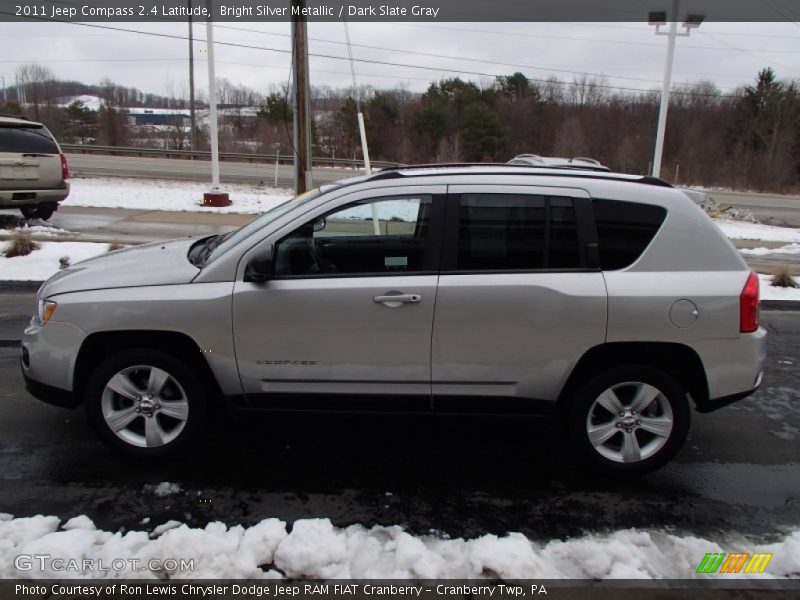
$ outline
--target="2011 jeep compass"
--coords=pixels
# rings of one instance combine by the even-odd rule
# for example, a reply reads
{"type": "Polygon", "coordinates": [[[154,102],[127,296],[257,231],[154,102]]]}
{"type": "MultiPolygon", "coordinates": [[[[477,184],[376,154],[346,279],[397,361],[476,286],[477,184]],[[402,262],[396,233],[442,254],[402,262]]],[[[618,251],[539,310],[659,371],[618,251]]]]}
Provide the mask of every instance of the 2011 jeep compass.
{"type": "Polygon", "coordinates": [[[634,475],[661,466],[677,452],[688,433],[691,406],[706,412],[753,393],[760,382],[765,355],[765,330],[758,325],[759,281],[716,225],[683,193],[656,179],[578,168],[487,166],[397,168],[319,188],[276,207],[232,234],[154,244],[119,251],[71,266],[45,282],[37,294],[37,311],[22,340],[22,367],[30,392],[46,402],[72,407],[82,404],[103,440],[134,455],[159,456],[183,448],[197,437],[211,416],[225,408],[369,410],[459,413],[553,413],[567,422],[573,443],[587,459],[607,469],[634,475]]]}

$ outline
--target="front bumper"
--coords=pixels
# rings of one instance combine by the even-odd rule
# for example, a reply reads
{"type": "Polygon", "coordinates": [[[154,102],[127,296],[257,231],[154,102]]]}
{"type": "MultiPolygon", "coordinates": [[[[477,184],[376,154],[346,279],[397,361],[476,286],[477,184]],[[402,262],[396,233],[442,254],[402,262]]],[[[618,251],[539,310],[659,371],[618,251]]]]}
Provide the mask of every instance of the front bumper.
{"type": "Polygon", "coordinates": [[[39,400],[58,407],[75,409],[81,402],[72,391],[65,390],[36,381],[32,379],[25,373],[25,369],[23,368],[23,377],[25,381],[26,389],[30,394],[39,400]]]}
{"type": "Polygon", "coordinates": [[[77,353],[85,336],[83,331],[68,323],[52,321],[43,326],[33,318],[24,331],[21,342],[21,355],[20,366],[29,392],[38,399],[59,406],[76,406],[80,399],[69,399],[73,394],[73,377],[77,353]]]}

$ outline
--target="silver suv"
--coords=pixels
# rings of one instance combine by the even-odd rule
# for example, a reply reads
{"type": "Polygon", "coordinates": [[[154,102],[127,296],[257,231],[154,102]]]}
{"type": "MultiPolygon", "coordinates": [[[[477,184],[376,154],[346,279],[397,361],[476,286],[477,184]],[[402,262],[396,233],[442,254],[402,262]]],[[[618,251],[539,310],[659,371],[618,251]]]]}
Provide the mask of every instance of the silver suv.
{"type": "Polygon", "coordinates": [[[67,161],[58,144],[50,132],[42,124],[19,117],[0,115],[0,209],[19,208],[26,218],[49,219],[58,206],[69,194],[68,170],[67,161]]]}
{"type": "Polygon", "coordinates": [[[138,456],[159,456],[186,447],[224,407],[246,410],[323,410],[551,414],[567,425],[574,445],[586,459],[616,473],[638,474],[661,466],[677,452],[688,434],[691,404],[704,413],[750,395],[760,384],[765,356],[765,330],[759,326],[759,281],[716,225],[683,193],[658,179],[585,170],[500,165],[398,168],[325,186],[277,206],[232,234],[146,245],[79,263],[54,275],[37,293],[37,311],[22,340],[22,367],[30,393],[47,402],[70,407],[83,403],[96,430],[107,443],[138,456]]]}

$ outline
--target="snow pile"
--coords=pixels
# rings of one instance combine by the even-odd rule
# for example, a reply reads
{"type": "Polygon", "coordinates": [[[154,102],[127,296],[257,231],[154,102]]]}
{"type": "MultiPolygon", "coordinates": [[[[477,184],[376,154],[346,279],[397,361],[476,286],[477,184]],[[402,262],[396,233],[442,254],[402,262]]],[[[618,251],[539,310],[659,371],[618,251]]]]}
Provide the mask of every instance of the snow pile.
{"type": "Polygon", "coordinates": [[[757,223],[753,223],[734,221],[726,219],[715,219],[715,221],[729,239],[735,239],[758,240],[791,243],[800,243],[800,230],[796,228],[774,226],[757,223]]]}
{"type": "Polygon", "coordinates": [[[52,226],[43,221],[37,220],[32,220],[28,223],[7,232],[12,234],[20,231],[25,232],[36,238],[41,238],[45,237],[50,238],[58,238],[68,236],[72,236],[79,235],[74,232],[64,229],[52,226]],[[35,223],[38,221],[43,224],[29,224],[31,223],[35,223]]]}
{"type": "Polygon", "coordinates": [[[176,483],[166,482],[162,482],[156,485],[152,485],[148,484],[144,486],[144,491],[152,493],[158,497],[164,497],[177,494],[182,491],[180,485],[176,483]]]}
{"type": "Polygon", "coordinates": [[[110,244],[100,243],[74,242],[40,242],[41,248],[27,255],[8,258],[0,255],[0,280],[19,281],[44,281],[61,269],[59,260],[63,257],[69,257],[69,263],[73,266],[80,261],[95,257],[107,252],[110,244]]]}
{"type": "Polygon", "coordinates": [[[102,99],[93,95],[79,95],[77,96],[71,96],[59,99],[58,102],[60,107],[67,107],[74,102],[80,102],[83,106],[83,107],[95,112],[99,110],[104,103],[102,99]]]}
{"type": "Polygon", "coordinates": [[[754,223],[759,222],[749,209],[736,207],[728,205],[722,205],[702,191],[698,190],[692,190],[693,194],[689,194],[693,200],[700,195],[705,194],[705,197],[699,202],[699,206],[710,216],[715,218],[722,217],[733,220],[754,223]]]}
{"type": "Polygon", "coordinates": [[[757,247],[759,248],[744,248],[739,250],[742,255],[749,256],[763,256],[775,254],[800,254],[800,244],[794,243],[775,248],[757,247]]]}
{"type": "Polygon", "coordinates": [[[800,560],[800,529],[773,544],[755,544],[735,537],[721,544],[694,536],[682,537],[659,531],[624,530],[604,535],[588,535],[579,539],[538,543],[516,532],[503,536],[487,535],[470,540],[410,535],[398,526],[364,528],[361,524],[337,529],[326,519],[298,519],[288,533],[285,522],[272,518],[247,528],[214,522],[201,529],[174,525],[153,540],[146,530],[111,533],[98,530],[86,516],[73,518],[60,528],[58,517],[42,516],[15,519],[8,515],[0,515],[0,578],[93,577],[156,577],[156,573],[131,566],[173,559],[193,562],[193,568],[169,573],[170,577],[201,578],[400,578],[595,578],[694,578],[696,567],[707,552],[770,552],[775,554],[764,575],[738,574],[733,577],[797,577],[800,560]],[[30,571],[15,566],[16,557],[43,553],[66,561],[90,559],[109,565],[119,558],[128,566],[108,571],[58,571],[34,562],[30,571]]]}
{"type": "MultiPolygon", "coordinates": [[[[76,178],[71,180],[70,196],[64,201],[63,206],[102,207],[129,209],[180,211],[197,211],[246,214],[259,214],[278,204],[289,200],[293,195],[287,189],[245,184],[224,184],[224,191],[229,193],[232,203],[229,207],[211,208],[202,206],[203,196],[209,187],[207,182],[156,180],[132,178],[76,178]]],[[[272,178],[271,172],[265,170],[264,179],[269,182],[272,178]]]]}
{"type": "MultiPolygon", "coordinates": [[[[761,300],[783,300],[800,301],[800,288],[781,287],[771,286],[772,275],[759,274],[760,286],[760,294],[761,300]]],[[[800,278],[795,278],[796,282],[800,278]]]]}

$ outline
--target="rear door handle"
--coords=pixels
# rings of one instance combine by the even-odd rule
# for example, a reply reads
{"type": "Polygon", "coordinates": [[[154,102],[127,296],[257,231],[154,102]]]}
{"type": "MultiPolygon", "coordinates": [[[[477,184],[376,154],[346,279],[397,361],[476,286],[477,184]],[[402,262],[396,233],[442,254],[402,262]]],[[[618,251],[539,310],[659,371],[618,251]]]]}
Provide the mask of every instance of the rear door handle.
{"type": "Polygon", "coordinates": [[[376,303],[382,303],[392,307],[400,306],[401,304],[412,303],[418,303],[422,301],[422,296],[418,294],[388,294],[376,296],[372,299],[376,303]]]}

